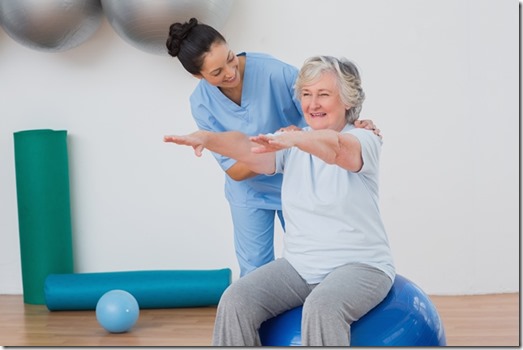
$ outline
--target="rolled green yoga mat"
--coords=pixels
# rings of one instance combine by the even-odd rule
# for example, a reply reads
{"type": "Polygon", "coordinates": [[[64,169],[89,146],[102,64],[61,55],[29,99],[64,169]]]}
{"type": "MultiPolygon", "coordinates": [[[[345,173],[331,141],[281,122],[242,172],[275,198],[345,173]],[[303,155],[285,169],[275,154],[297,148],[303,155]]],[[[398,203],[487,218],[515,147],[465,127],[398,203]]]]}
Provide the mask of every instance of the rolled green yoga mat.
{"type": "Polygon", "coordinates": [[[45,304],[44,283],[47,276],[51,273],[73,273],[72,237],[71,226],[67,139],[67,131],[39,130],[14,132],[14,141],[16,181],[22,275],[24,303],[33,304],[45,304]]]}
{"type": "Polygon", "coordinates": [[[46,304],[49,310],[53,311],[66,310],[95,310],[98,301],[102,295],[111,290],[118,289],[125,290],[134,296],[141,309],[189,307],[196,307],[217,305],[222,294],[231,282],[231,269],[221,269],[219,270],[160,270],[65,274],[53,274],[48,276],[45,282],[45,290],[46,304]]]}

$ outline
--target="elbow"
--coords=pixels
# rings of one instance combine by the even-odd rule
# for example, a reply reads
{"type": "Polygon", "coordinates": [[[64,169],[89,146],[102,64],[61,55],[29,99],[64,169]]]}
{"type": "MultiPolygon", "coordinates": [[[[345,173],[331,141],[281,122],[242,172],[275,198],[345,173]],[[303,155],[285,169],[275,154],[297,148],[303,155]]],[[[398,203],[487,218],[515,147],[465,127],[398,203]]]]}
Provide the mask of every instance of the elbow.
{"type": "Polygon", "coordinates": [[[363,165],[363,161],[361,157],[361,155],[354,155],[350,156],[347,156],[336,158],[335,162],[329,164],[335,164],[351,172],[356,173],[357,173],[362,169],[363,165]]]}
{"type": "Polygon", "coordinates": [[[232,180],[237,181],[242,181],[252,177],[255,176],[253,173],[251,174],[228,174],[228,175],[232,180]]]}
{"type": "Polygon", "coordinates": [[[237,181],[242,181],[248,179],[257,175],[257,173],[256,173],[243,163],[237,163],[234,165],[226,171],[226,173],[232,180],[237,181]]]}
{"type": "Polygon", "coordinates": [[[336,164],[345,169],[351,172],[356,173],[362,169],[363,165],[363,160],[361,150],[361,144],[357,141],[351,144],[346,141],[348,140],[342,139],[338,134],[338,142],[337,147],[334,153],[334,160],[333,164],[336,164]]]}

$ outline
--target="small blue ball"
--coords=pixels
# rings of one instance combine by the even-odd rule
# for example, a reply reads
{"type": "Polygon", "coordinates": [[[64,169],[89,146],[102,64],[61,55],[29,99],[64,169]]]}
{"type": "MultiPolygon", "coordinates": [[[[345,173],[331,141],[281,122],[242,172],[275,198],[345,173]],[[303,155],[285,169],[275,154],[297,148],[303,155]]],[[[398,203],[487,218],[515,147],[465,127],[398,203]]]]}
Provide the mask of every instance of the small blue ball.
{"type": "Polygon", "coordinates": [[[126,332],[132,328],[138,319],[139,313],[139,305],[133,295],[123,290],[112,290],[105,293],[98,301],[96,307],[96,317],[98,322],[104,329],[111,333],[121,333],[126,332]]]}

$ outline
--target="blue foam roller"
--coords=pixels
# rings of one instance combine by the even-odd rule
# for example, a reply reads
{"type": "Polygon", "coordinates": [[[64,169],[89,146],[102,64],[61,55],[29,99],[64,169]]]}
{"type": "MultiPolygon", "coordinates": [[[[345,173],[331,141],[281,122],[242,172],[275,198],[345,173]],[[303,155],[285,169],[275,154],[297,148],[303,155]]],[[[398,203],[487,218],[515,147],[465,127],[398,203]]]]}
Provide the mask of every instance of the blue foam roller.
{"type": "Polygon", "coordinates": [[[135,271],[88,273],[66,274],[51,274],[47,276],[44,287],[45,301],[48,309],[52,311],[67,310],[95,310],[98,301],[102,295],[111,290],[118,289],[127,291],[135,297],[141,309],[192,307],[212,306],[217,305],[224,291],[231,284],[231,269],[221,269],[219,270],[169,270],[135,271]]]}
{"type": "MultiPolygon", "coordinates": [[[[443,324],[435,307],[428,296],[415,283],[400,275],[396,275],[393,286],[384,300],[360,319],[351,325],[351,346],[361,347],[366,346],[446,346],[446,338],[443,324]]],[[[301,328],[302,308],[301,306],[285,312],[264,322],[261,326],[259,332],[262,345],[267,346],[301,346],[301,328]]]]}

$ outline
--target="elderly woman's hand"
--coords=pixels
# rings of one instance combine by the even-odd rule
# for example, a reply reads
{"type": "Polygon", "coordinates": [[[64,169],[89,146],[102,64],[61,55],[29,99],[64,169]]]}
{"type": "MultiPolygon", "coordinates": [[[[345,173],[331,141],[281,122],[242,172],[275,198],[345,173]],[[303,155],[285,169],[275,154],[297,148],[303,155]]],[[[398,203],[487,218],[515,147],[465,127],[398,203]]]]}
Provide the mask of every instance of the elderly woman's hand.
{"type": "MultiPolygon", "coordinates": [[[[250,140],[255,143],[259,144],[259,146],[251,148],[252,153],[264,153],[275,152],[283,149],[290,148],[294,146],[296,137],[301,133],[297,131],[288,131],[284,132],[278,132],[274,134],[261,134],[257,136],[250,137],[250,140]]],[[[302,130],[297,128],[293,130],[302,130]]]]}

